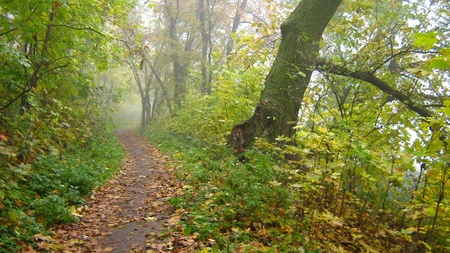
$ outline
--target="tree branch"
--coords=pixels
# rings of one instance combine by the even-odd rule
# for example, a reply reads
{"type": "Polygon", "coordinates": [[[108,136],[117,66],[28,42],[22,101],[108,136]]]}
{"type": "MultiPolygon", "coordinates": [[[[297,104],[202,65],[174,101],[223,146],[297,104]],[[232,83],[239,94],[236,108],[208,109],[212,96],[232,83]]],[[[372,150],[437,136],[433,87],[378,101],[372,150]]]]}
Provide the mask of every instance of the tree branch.
{"type": "Polygon", "coordinates": [[[52,24],[56,15],[56,9],[54,8],[51,13],[50,16],[49,23],[48,23],[45,37],[41,53],[42,58],[44,56],[45,56],[46,53],[49,45],[51,35],[51,31],[53,26],[53,24],[52,24]]]}
{"type": "Polygon", "coordinates": [[[71,26],[64,24],[54,24],[53,27],[63,27],[75,30],[88,31],[90,31],[98,34],[104,37],[108,37],[107,35],[90,27],[77,27],[71,26]]]}
{"type": "Polygon", "coordinates": [[[351,70],[345,67],[329,63],[322,59],[316,62],[315,68],[320,71],[353,78],[364,81],[373,85],[385,93],[395,98],[401,102],[405,105],[411,110],[415,112],[421,116],[427,118],[433,116],[433,113],[424,108],[424,106],[418,104],[411,100],[411,98],[399,91],[390,86],[389,84],[375,76],[373,73],[367,71],[351,70]]]}
{"type": "Polygon", "coordinates": [[[17,100],[20,98],[26,93],[30,91],[31,91],[31,87],[29,87],[24,89],[23,89],[21,93],[14,98],[10,100],[4,105],[0,107],[0,111],[3,111],[4,110],[11,105],[17,100]]]}
{"type": "MultiPolygon", "coordinates": [[[[1,34],[0,32],[0,37],[1,37],[7,34],[16,30],[20,27],[26,24],[31,18],[36,11],[38,9],[36,8],[31,7],[30,9],[31,11],[29,16],[25,19],[17,26],[13,28],[9,29],[11,30],[3,31],[1,34]]],[[[2,18],[7,19],[9,24],[12,25],[12,21],[9,19],[4,15],[2,15],[2,18]]]]}
{"type": "Polygon", "coordinates": [[[162,81],[159,75],[152,64],[149,62],[148,66],[149,66],[152,72],[156,78],[158,82],[159,83],[163,93],[163,95],[165,98],[168,104],[168,109],[171,116],[172,114],[172,112],[171,105],[167,91],[164,86],[162,81]]]}

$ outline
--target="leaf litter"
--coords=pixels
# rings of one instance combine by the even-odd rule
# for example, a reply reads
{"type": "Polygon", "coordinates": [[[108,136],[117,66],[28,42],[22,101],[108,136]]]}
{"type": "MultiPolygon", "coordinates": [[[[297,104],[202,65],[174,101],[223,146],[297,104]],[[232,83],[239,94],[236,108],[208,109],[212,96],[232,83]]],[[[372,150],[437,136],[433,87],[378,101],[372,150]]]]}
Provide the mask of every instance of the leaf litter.
{"type": "Polygon", "coordinates": [[[85,205],[72,210],[73,214],[79,217],[78,223],[55,226],[52,230],[55,234],[51,237],[37,236],[38,245],[41,252],[134,252],[193,252],[205,246],[197,240],[195,234],[188,236],[183,234],[179,224],[184,214],[184,210],[175,211],[167,200],[183,194],[183,184],[177,179],[174,168],[169,166],[169,157],[150,145],[146,138],[138,135],[131,130],[122,130],[117,132],[117,136],[125,148],[127,153],[126,161],[119,172],[105,184],[87,197],[85,205]]]}

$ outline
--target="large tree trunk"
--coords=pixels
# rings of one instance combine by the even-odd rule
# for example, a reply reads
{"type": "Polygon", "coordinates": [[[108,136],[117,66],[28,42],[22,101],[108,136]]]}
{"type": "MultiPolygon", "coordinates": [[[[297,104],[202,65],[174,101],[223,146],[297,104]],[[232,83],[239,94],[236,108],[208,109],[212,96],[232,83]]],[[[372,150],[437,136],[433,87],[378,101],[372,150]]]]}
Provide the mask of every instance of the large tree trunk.
{"type": "Polygon", "coordinates": [[[292,127],[297,123],[299,109],[305,92],[308,86],[312,73],[312,67],[318,55],[320,39],[325,28],[336,11],[342,0],[302,0],[281,27],[282,38],[277,57],[265,81],[265,86],[260,96],[260,100],[254,111],[253,116],[244,122],[234,126],[229,137],[228,143],[237,155],[243,152],[253,141],[255,137],[263,137],[273,142],[278,136],[292,137],[295,131],[292,127]]]}

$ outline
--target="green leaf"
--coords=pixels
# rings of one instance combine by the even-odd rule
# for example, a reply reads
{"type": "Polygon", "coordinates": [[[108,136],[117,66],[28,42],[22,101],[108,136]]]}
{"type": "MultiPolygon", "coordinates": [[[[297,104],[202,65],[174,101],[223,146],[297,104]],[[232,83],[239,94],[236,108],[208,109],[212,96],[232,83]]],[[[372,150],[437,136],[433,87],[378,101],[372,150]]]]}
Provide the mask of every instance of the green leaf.
{"type": "Polygon", "coordinates": [[[185,236],[189,236],[192,232],[192,226],[188,226],[184,228],[183,231],[183,232],[185,236]]]}
{"type": "Polygon", "coordinates": [[[450,107],[450,99],[446,99],[443,101],[443,105],[446,107],[450,107]]]}
{"type": "Polygon", "coordinates": [[[19,221],[21,217],[21,215],[19,211],[15,210],[12,210],[8,212],[8,217],[11,222],[15,223],[19,222],[19,221]]]}
{"type": "Polygon", "coordinates": [[[450,69],[450,62],[446,59],[442,57],[437,57],[439,58],[434,58],[428,61],[428,68],[433,69],[438,69],[443,70],[450,69]]]}
{"type": "Polygon", "coordinates": [[[431,251],[433,248],[432,246],[427,243],[423,241],[420,241],[420,243],[422,243],[427,249],[431,251]]]}
{"type": "Polygon", "coordinates": [[[445,48],[440,50],[440,54],[443,54],[441,55],[447,58],[450,58],[450,48],[445,48]]]}
{"type": "Polygon", "coordinates": [[[425,48],[423,49],[428,50],[430,49],[439,41],[437,37],[437,33],[435,32],[430,32],[426,33],[417,33],[415,36],[416,39],[413,46],[425,48]]]}
{"type": "Polygon", "coordinates": [[[306,74],[304,72],[300,71],[299,70],[297,74],[300,76],[305,77],[306,77],[306,74]]]}
{"type": "Polygon", "coordinates": [[[417,231],[416,230],[415,228],[405,228],[407,229],[403,229],[399,232],[401,233],[404,234],[411,234],[417,231]]]}
{"type": "Polygon", "coordinates": [[[434,217],[436,214],[436,210],[435,208],[430,206],[431,207],[426,208],[424,211],[426,215],[426,216],[430,217],[434,217]]]}

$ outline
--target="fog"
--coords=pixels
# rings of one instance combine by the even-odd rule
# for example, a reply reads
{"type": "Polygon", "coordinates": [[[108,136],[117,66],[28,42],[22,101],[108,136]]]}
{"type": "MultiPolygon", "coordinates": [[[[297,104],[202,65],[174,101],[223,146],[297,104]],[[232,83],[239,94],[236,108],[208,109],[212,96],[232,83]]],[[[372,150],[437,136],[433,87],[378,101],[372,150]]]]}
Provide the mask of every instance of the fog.
{"type": "Polygon", "coordinates": [[[140,98],[138,94],[131,94],[126,96],[126,98],[121,102],[115,105],[114,108],[115,109],[112,115],[113,121],[117,128],[121,129],[122,128],[135,128],[139,126],[141,118],[141,105],[140,98]]]}

